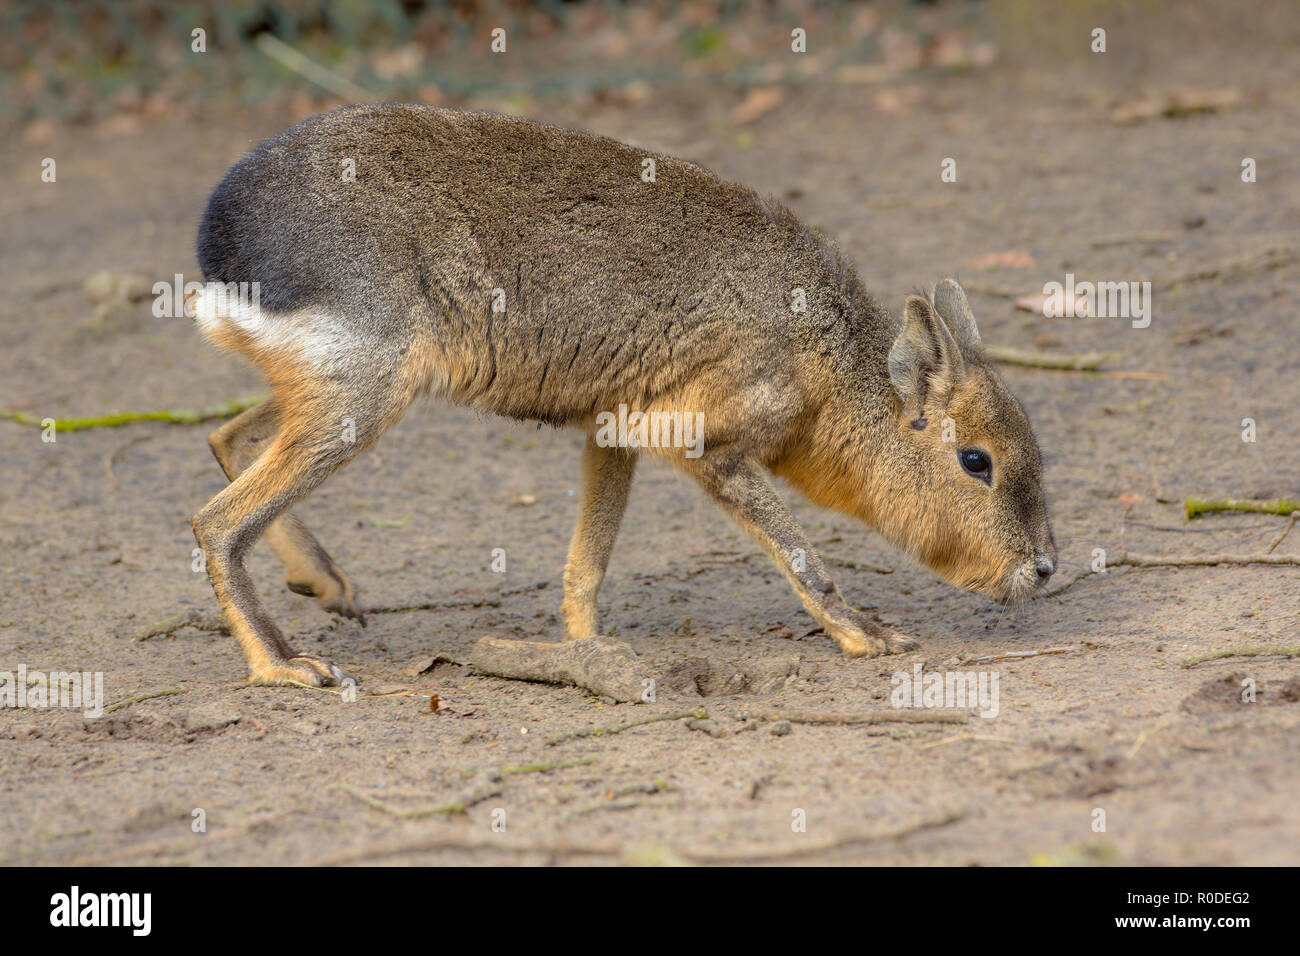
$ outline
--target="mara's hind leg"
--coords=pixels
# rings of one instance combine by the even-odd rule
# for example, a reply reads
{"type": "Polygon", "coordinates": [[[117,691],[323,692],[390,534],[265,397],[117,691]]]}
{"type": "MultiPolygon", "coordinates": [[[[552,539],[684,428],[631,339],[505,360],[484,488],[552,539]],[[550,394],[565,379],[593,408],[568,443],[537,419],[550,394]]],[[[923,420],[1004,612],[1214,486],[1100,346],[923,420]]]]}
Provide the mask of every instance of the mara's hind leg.
{"type": "Polygon", "coordinates": [[[249,549],[277,518],[369,443],[399,417],[410,397],[367,386],[351,387],[345,382],[320,376],[309,380],[300,378],[271,398],[278,406],[279,425],[269,447],[191,520],[196,539],[205,552],[208,572],[225,617],[248,662],[251,680],[257,683],[299,683],[315,685],[340,683],[345,675],[337,666],[319,656],[294,654],[259,599],[243,563],[249,549]],[[355,421],[356,441],[347,440],[337,421],[344,415],[355,421]]]}
{"type": "MultiPolygon", "coordinates": [[[[273,552],[285,568],[286,585],[292,592],[313,597],[327,611],[364,622],[355,587],[347,576],[297,516],[286,510],[268,526],[264,535],[273,552]]],[[[279,411],[274,399],[269,399],[223,425],[209,436],[209,446],[228,479],[233,481],[251,465],[271,445],[280,426],[279,411]]]]}
{"type": "Polygon", "coordinates": [[[593,636],[599,633],[597,597],[624,511],[636,463],[636,452],[623,447],[602,447],[589,435],[583,454],[582,501],[580,514],[570,548],[564,574],[563,613],[566,641],[593,636]]]}

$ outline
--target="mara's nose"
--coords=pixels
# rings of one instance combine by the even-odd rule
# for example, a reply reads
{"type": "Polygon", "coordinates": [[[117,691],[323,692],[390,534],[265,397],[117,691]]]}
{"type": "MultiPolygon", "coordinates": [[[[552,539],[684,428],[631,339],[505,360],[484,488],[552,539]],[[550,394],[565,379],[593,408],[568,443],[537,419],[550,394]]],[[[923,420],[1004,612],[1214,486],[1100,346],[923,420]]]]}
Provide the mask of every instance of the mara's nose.
{"type": "Polygon", "coordinates": [[[1051,577],[1055,570],[1053,562],[1046,555],[1040,554],[1036,557],[1035,568],[1040,582],[1046,582],[1051,577]]]}

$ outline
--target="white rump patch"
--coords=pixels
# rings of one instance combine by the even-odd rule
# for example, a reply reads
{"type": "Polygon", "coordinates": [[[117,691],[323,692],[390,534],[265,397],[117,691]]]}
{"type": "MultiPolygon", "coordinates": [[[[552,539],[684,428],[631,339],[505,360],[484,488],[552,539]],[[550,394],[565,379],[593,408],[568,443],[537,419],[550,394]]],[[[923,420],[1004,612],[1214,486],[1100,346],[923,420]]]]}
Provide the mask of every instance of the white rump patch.
{"type": "Polygon", "coordinates": [[[287,349],[311,365],[324,369],[346,362],[363,346],[356,336],[323,311],[297,310],[289,312],[271,312],[260,307],[256,298],[232,294],[230,287],[210,282],[186,301],[186,306],[204,335],[211,340],[218,331],[233,327],[244,333],[255,347],[287,349]]]}

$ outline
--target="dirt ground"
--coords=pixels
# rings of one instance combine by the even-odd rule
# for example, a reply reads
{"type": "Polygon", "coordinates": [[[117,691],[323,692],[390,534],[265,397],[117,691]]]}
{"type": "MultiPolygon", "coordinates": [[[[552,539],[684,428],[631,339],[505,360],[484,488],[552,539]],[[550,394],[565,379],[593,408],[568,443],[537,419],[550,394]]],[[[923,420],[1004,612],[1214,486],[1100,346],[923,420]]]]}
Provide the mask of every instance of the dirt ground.
{"type": "MultiPolygon", "coordinates": [[[[190,518],[225,483],[204,442],[212,427],[148,423],[59,434],[0,420],[0,669],[102,671],[106,703],[130,703],[93,720],[70,708],[0,710],[0,862],[38,864],[606,863],[635,862],[1294,864],[1300,861],[1298,663],[1281,653],[1189,663],[1214,650],[1300,644],[1300,566],[1114,567],[1012,611],[949,587],[848,518],[815,508],[784,489],[848,598],[925,641],[916,654],[845,660],[753,544],[687,480],[654,463],[641,468],[602,596],[603,623],[659,675],[785,657],[791,675],[781,688],[755,693],[721,682],[661,680],[656,703],[618,705],[578,689],[485,678],[460,665],[481,635],[558,641],[561,568],[577,509],[579,436],[427,402],[297,509],[378,610],[363,629],[290,592],[264,543],[249,561],[267,604],[298,647],[334,659],[361,680],[355,702],[323,690],[248,687],[243,659],[230,636],[190,625],[139,638],[175,615],[217,613],[209,582],[192,568],[190,518]],[[889,713],[892,674],[979,669],[999,675],[1000,713],[959,723],[807,724],[770,716],[889,713]],[[708,720],[662,719],[612,734],[553,738],[702,708],[708,720]],[[1064,647],[1068,652],[969,665],[970,658],[1064,647]],[[493,548],[506,549],[506,573],[490,570],[493,548]],[[1244,679],[1259,688],[1256,703],[1239,700],[1244,679]]],[[[1004,367],[1039,434],[1062,564],[1058,588],[1087,570],[1097,549],[1155,554],[1262,553],[1283,530],[1284,517],[1242,514],[1183,519],[1184,497],[1295,498],[1300,490],[1300,361],[1295,322],[1300,283],[1300,87],[1289,37],[1216,47],[1212,34],[1190,51],[1175,37],[1146,49],[1142,63],[1078,56],[1049,71],[1008,51],[988,71],[918,76],[894,90],[824,81],[801,87],[742,130],[728,119],[741,94],[702,88],[584,110],[560,100],[541,103],[533,115],[690,158],[781,199],[841,241],[873,293],[898,310],[906,293],[954,273],[968,283],[985,342],[1028,349],[1119,352],[1102,375],[1004,367]],[[1090,280],[1151,280],[1154,299],[1149,329],[1118,319],[1044,319],[1012,304],[1069,272],[1090,280]],[[1234,86],[1242,99],[1215,113],[1116,125],[1110,110],[1135,90],[1234,86]],[[979,258],[1009,251],[1023,256],[986,269],[979,258]],[[957,182],[940,182],[943,158],[957,159],[957,182]],[[1257,160],[1258,182],[1242,183],[1242,158],[1257,160]],[[1256,422],[1257,441],[1242,442],[1242,419],[1256,422]]],[[[193,233],[207,193],[238,155],[291,117],[234,111],[135,124],[61,127],[48,144],[4,137],[0,406],[58,417],[163,407],[200,407],[259,392],[254,372],[207,347],[187,319],[153,318],[148,300],[95,313],[80,286],[97,269],[198,279],[193,233]],[[58,158],[57,184],[39,182],[42,156],[58,158]]],[[[1273,553],[1300,556],[1300,531],[1273,553]]]]}

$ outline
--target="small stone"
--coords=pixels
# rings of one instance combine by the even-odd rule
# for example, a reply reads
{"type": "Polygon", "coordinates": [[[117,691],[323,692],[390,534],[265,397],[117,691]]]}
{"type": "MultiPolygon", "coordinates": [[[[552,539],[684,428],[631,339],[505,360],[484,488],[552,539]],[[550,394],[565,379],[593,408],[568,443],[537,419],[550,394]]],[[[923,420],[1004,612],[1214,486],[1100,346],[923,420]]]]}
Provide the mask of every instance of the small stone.
{"type": "Polygon", "coordinates": [[[792,727],[790,723],[786,721],[777,721],[772,725],[771,734],[775,736],[784,736],[791,733],[792,727]]]}
{"type": "Polygon", "coordinates": [[[687,727],[692,730],[703,732],[713,737],[718,738],[725,736],[725,733],[714,719],[693,719],[687,721],[687,727]]]}

